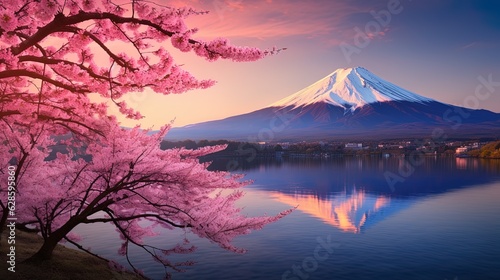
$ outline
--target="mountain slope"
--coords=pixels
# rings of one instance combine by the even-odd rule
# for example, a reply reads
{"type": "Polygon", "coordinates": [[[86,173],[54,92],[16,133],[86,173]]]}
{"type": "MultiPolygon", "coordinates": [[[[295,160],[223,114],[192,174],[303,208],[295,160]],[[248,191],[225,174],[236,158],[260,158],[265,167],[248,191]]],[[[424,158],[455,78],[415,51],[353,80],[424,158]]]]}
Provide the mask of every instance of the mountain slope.
{"type": "Polygon", "coordinates": [[[172,140],[187,139],[226,139],[252,141],[272,141],[285,140],[294,141],[309,140],[406,138],[411,137],[431,137],[436,129],[442,129],[448,137],[500,137],[500,114],[484,110],[472,110],[447,104],[413,93],[380,78],[362,67],[352,68],[338,69],[331,74],[308,87],[299,91],[260,110],[215,121],[205,122],[172,129],[167,138],[172,140]]]}
{"type": "Polygon", "coordinates": [[[371,103],[394,101],[406,101],[422,103],[431,101],[433,100],[408,91],[378,77],[361,67],[349,68],[339,69],[322,79],[308,87],[279,101],[272,104],[268,107],[287,107],[291,106],[295,108],[321,102],[344,108],[344,109],[353,111],[358,108],[371,103]]]}

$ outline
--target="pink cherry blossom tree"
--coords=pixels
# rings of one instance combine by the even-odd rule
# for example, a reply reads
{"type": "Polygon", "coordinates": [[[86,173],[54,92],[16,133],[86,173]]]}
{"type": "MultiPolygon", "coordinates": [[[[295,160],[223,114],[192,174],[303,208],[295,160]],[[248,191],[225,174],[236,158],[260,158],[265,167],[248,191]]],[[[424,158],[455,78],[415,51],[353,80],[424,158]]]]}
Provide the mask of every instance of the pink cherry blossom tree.
{"type": "Polygon", "coordinates": [[[169,51],[172,47],[212,61],[222,58],[237,61],[254,61],[281,50],[262,51],[254,48],[232,46],[225,38],[203,41],[192,38],[198,29],[189,29],[184,22],[186,17],[205,13],[186,8],[175,9],[148,1],[134,0],[124,3],[107,0],[14,0],[0,2],[0,131],[0,211],[0,230],[4,228],[9,211],[7,204],[7,166],[15,165],[16,214],[19,224],[37,230],[44,239],[43,245],[30,261],[50,259],[57,243],[64,240],[80,246],[70,233],[77,225],[91,223],[112,223],[124,241],[120,253],[124,254],[132,267],[136,269],[128,255],[129,245],[139,246],[167,268],[177,268],[165,257],[172,252],[189,252],[192,248],[181,244],[174,248],[156,248],[144,243],[143,238],[154,234],[156,227],[182,228],[212,241],[229,250],[242,251],[230,244],[234,237],[257,229],[286,215],[289,211],[270,217],[245,217],[233,203],[243,195],[239,188],[247,184],[238,176],[223,172],[209,172],[197,157],[225,148],[220,146],[195,150],[180,149],[162,150],[158,146],[170,127],[164,126],[158,134],[151,135],[139,128],[128,130],[120,128],[116,118],[108,113],[108,104],[95,101],[90,94],[96,94],[110,101],[127,118],[140,119],[142,115],[123,100],[124,95],[145,90],[161,94],[182,93],[189,90],[209,87],[215,83],[210,80],[198,80],[175,63],[169,51]],[[59,153],[54,160],[46,160],[56,144],[65,146],[66,154],[59,153]],[[142,227],[140,221],[151,221],[151,226],[142,227]]]}
{"type": "MultiPolygon", "coordinates": [[[[118,231],[123,242],[119,252],[126,255],[131,266],[135,268],[128,255],[128,249],[131,244],[141,247],[157,261],[167,267],[176,268],[165,256],[173,252],[189,252],[193,248],[180,244],[174,248],[168,249],[149,246],[143,242],[143,238],[155,235],[154,227],[161,226],[168,229],[183,228],[212,241],[229,250],[243,252],[230,244],[234,237],[257,229],[286,215],[289,211],[270,217],[244,217],[233,203],[244,194],[238,189],[248,183],[239,179],[242,177],[225,172],[211,172],[206,169],[207,164],[199,164],[198,156],[220,150],[224,146],[210,147],[194,150],[179,149],[161,150],[159,145],[169,127],[165,127],[157,134],[152,136],[137,128],[126,130],[113,125],[103,131],[107,137],[98,142],[91,142],[85,152],[93,156],[91,161],[80,160],[68,160],[74,153],[59,155],[54,161],[37,161],[39,168],[31,169],[39,174],[32,174],[23,181],[31,187],[24,188],[18,206],[23,211],[19,218],[24,221],[30,221],[39,228],[45,242],[41,248],[31,259],[36,260],[48,259],[57,243],[66,237],[76,225],[94,223],[112,223],[118,231]],[[144,220],[152,222],[151,226],[145,227],[139,223],[144,220]],[[227,194],[222,194],[225,189],[235,190],[227,194]],[[105,215],[94,216],[100,213],[105,215]]],[[[68,239],[72,243],[76,244],[75,240],[68,239]]]]}

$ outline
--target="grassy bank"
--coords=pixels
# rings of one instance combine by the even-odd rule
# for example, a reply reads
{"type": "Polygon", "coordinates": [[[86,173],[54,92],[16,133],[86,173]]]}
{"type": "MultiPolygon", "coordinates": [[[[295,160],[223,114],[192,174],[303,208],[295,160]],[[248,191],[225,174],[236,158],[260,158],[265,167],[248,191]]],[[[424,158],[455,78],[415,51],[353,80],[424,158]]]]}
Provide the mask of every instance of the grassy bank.
{"type": "Polygon", "coordinates": [[[7,244],[7,239],[5,233],[2,237],[0,249],[0,279],[11,280],[9,279],[44,280],[64,280],[68,279],[75,280],[105,279],[116,280],[136,280],[141,278],[129,273],[122,273],[110,270],[106,262],[83,252],[67,248],[60,245],[54,251],[52,260],[44,262],[38,265],[21,263],[22,261],[33,255],[42,244],[42,238],[32,233],[21,232],[16,230],[15,248],[16,260],[15,272],[8,271],[7,255],[10,245],[7,244]]]}

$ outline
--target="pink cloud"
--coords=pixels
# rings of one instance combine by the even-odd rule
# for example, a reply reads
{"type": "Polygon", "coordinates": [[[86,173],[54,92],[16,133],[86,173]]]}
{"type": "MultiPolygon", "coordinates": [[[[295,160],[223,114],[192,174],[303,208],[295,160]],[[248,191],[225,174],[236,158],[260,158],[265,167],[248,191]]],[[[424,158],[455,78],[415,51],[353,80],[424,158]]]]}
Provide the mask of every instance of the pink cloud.
{"type": "MultiPolygon", "coordinates": [[[[187,6],[202,11],[209,11],[208,14],[190,17],[187,21],[189,26],[201,28],[196,37],[200,39],[210,39],[218,37],[225,37],[231,39],[242,39],[246,41],[253,39],[277,42],[282,39],[291,38],[302,40],[317,40],[327,48],[338,46],[342,43],[351,43],[356,34],[355,26],[364,31],[366,23],[374,20],[370,11],[386,8],[383,4],[377,3],[348,0],[333,1],[329,0],[306,1],[276,0],[254,0],[250,1],[238,0],[163,0],[165,5],[176,7],[183,7],[187,6]]],[[[387,37],[389,28],[383,26],[379,32],[369,32],[365,35],[371,39],[381,39],[387,37]]]]}
{"type": "Polygon", "coordinates": [[[384,30],[383,30],[376,32],[371,32],[365,33],[369,39],[373,40],[374,39],[380,38],[386,36],[390,29],[387,27],[385,27],[384,30]]]}
{"type": "Polygon", "coordinates": [[[259,0],[252,1],[232,0],[225,0],[203,1],[188,0],[167,2],[174,6],[191,6],[197,9],[211,11],[208,15],[198,16],[188,20],[197,26],[202,26],[199,36],[211,38],[221,36],[265,39],[270,38],[280,38],[292,36],[301,36],[308,38],[343,35],[342,24],[348,15],[359,11],[359,7],[355,7],[348,1],[313,1],[259,0]]]}

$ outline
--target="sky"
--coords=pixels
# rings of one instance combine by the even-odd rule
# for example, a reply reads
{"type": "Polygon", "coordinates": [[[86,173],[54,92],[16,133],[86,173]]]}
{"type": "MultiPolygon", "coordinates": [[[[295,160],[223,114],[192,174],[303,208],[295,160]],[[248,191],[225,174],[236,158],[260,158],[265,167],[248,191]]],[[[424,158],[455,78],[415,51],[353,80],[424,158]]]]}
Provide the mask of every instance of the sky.
{"type": "MultiPolygon", "coordinates": [[[[200,79],[213,79],[218,83],[210,89],[190,91],[179,95],[162,96],[148,92],[131,94],[125,99],[146,117],[139,121],[142,127],[156,129],[166,123],[173,121],[173,127],[224,118],[257,110],[277,101],[302,89],[340,68],[362,66],[382,78],[415,93],[447,103],[472,108],[481,108],[500,113],[500,1],[492,0],[414,0],[320,0],[310,1],[288,0],[204,0],[170,1],[162,0],[163,4],[179,7],[186,6],[209,11],[206,15],[191,16],[187,21],[189,27],[196,27],[200,29],[195,37],[205,40],[218,37],[228,38],[233,44],[269,49],[275,46],[287,50],[255,62],[238,63],[227,61],[208,62],[194,55],[172,51],[177,63],[200,79]]],[[[130,126],[137,124],[132,121],[121,119],[122,126],[130,126]]]]}

